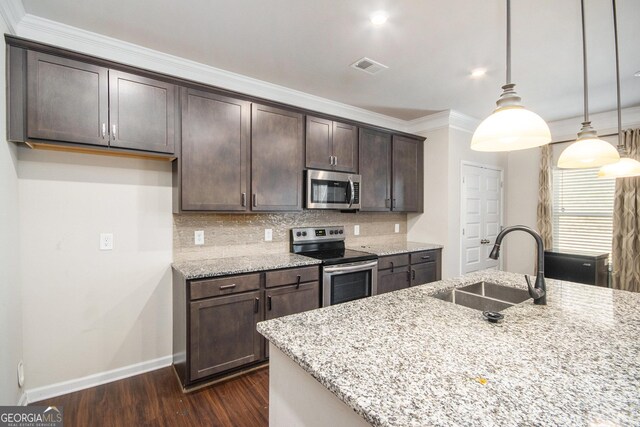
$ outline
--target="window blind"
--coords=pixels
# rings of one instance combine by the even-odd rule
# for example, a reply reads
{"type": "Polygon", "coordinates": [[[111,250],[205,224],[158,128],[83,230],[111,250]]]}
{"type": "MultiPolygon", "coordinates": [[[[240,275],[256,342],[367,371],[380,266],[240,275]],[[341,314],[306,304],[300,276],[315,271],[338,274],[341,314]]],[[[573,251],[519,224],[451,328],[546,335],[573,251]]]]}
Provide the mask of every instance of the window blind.
{"type": "Polygon", "coordinates": [[[610,254],[612,250],[612,238],[615,179],[597,179],[598,168],[587,169],[553,169],[553,242],[554,250],[560,252],[579,252],[596,255],[606,253],[610,254]]]}

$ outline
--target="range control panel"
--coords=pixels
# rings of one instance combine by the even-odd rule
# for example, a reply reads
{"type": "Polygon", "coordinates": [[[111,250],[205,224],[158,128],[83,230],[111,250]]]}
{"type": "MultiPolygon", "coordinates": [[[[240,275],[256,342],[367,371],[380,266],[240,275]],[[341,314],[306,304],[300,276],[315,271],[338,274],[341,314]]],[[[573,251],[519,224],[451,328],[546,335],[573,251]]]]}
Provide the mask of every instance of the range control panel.
{"type": "Polygon", "coordinates": [[[304,242],[329,241],[343,240],[345,239],[344,226],[326,226],[324,227],[317,227],[295,228],[291,230],[292,243],[293,242],[299,243],[304,242]]]}

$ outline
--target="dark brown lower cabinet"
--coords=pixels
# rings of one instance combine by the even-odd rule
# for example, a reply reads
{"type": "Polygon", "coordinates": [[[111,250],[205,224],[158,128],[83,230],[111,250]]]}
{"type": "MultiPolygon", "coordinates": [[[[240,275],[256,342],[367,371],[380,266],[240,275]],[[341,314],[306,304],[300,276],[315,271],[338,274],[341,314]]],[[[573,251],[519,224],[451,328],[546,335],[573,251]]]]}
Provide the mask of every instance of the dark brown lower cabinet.
{"type": "Polygon", "coordinates": [[[262,319],[262,305],[261,300],[262,290],[234,295],[211,298],[190,303],[190,324],[191,328],[190,337],[190,380],[196,380],[260,360],[262,356],[262,339],[256,328],[256,323],[262,319]]]}
{"type": "Polygon", "coordinates": [[[269,355],[265,347],[266,340],[257,332],[256,326],[258,322],[317,308],[320,304],[319,266],[293,268],[218,277],[188,280],[177,270],[173,269],[173,364],[183,387],[187,388],[263,363],[269,355]]]}
{"type": "Polygon", "coordinates": [[[378,279],[377,290],[378,294],[381,294],[398,290],[408,288],[410,284],[409,275],[409,266],[405,266],[392,270],[382,270],[378,272],[378,279]]]}
{"type": "Polygon", "coordinates": [[[436,249],[411,253],[410,257],[411,267],[411,286],[414,286],[439,280],[441,279],[441,249],[436,249]]]}

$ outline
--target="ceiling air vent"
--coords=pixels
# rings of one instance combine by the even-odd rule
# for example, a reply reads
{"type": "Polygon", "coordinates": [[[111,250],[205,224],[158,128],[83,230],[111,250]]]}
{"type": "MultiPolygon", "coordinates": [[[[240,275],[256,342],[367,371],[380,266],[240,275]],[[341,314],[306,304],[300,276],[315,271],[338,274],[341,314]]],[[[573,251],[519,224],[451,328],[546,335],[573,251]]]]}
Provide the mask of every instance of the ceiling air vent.
{"type": "Polygon", "coordinates": [[[351,65],[351,67],[355,68],[370,74],[374,75],[388,68],[388,67],[378,62],[373,60],[366,57],[363,57],[351,65]]]}

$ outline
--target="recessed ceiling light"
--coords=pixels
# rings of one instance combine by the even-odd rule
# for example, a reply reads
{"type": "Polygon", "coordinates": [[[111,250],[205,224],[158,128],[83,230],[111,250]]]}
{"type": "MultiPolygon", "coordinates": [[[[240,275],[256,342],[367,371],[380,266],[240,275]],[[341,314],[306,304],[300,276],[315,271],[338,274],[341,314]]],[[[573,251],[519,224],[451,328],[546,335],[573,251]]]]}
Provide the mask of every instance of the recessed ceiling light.
{"type": "Polygon", "coordinates": [[[474,78],[480,78],[486,75],[486,71],[488,71],[484,68],[477,68],[471,71],[471,77],[474,78]]]}
{"type": "Polygon", "coordinates": [[[387,13],[383,11],[377,11],[372,14],[370,18],[371,22],[375,25],[378,25],[376,26],[382,25],[387,21],[388,17],[387,13]]]}

